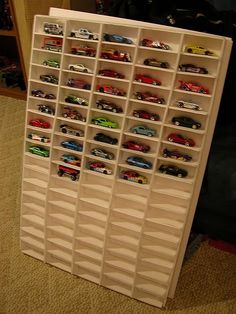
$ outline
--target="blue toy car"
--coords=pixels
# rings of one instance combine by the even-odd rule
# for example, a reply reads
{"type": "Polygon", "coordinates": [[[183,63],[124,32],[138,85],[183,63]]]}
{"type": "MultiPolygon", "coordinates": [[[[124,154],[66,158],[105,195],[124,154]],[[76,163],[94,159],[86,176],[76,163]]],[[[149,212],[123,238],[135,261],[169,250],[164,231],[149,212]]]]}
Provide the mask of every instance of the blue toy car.
{"type": "Polygon", "coordinates": [[[61,141],[61,146],[68,149],[75,150],[81,152],[82,152],[83,148],[84,147],[80,144],[74,141],[63,141],[62,143],[61,141]]]}
{"type": "Polygon", "coordinates": [[[152,163],[148,161],[141,157],[135,156],[131,156],[127,158],[126,162],[130,165],[135,166],[146,169],[151,169],[152,167],[152,163]]]}
{"type": "Polygon", "coordinates": [[[120,43],[131,44],[133,44],[133,41],[130,39],[120,35],[115,34],[111,34],[105,33],[103,37],[105,41],[120,43]]]}

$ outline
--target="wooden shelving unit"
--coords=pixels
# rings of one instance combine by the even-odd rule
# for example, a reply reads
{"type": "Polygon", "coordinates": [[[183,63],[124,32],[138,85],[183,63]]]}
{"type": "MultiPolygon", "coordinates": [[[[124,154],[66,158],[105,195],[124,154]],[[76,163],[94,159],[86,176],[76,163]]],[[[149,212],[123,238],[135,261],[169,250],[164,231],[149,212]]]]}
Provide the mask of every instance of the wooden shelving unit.
{"type": "Polygon", "coordinates": [[[21,230],[21,246],[22,252],[76,275],[149,304],[159,307],[164,305],[168,296],[173,297],[201,185],[217,114],[232,43],[228,38],[143,23],[131,25],[125,20],[112,18],[112,24],[96,15],[74,13],[70,17],[70,10],[59,16],[35,16],[26,119],[22,193],[21,230]],[[58,51],[44,49],[45,37],[49,36],[44,31],[44,22],[63,25],[63,35],[49,35],[55,42],[62,41],[62,49],[58,51]],[[103,58],[101,53],[106,49],[115,49],[130,52],[131,62],[116,61],[103,58]],[[209,89],[209,95],[179,89],[179,80],[194,81],[209,89]],[[200,122],[201,128],[194,129],[172,124],[172,117],[181,115],[188,116],[200,122]],[[185,178],[159,172],[159,166],[170,164],[185,169],[188,173],[185,178]],[[163,157],[164,148],[176,149],[193,157],[189,162],[163,157]],[[196,74],[178,71],[181,63],[193,63],[208,69],[209,74],[196,74]],[[139,45],[143,38],[162,40],[170,46],[169,51],[139,45]],[[188,53],[185,48],[189,43],[203,45],[215,53],[211,56],[188,53]],[[135,95],[139,91],[155,93],[166,100],[164,104],[137,99],[135,95]],[[97,40],[71,37],[71,30],[86,28],[99,35],[97,40]],[[151,170],[129,165],[126,161],[129,156],[143,157],[152,164],[151,170]],[[114,102],[122,108],[122,112],[116,113],[99,109],[96,104],[101,99],[114,102]],[[196,146],[186,146],[168,140],[171,133],[179,133],[194,140],[196,146]],[[122,171],[136,171],[148,180],[145,184],[125,180],[121,175],[122,171]],[[73,54],[71,48],[80,45],[88,45],[97,51],[95,57],[73,54]],[[156,86],[135,81],[135,75],[143,73],[159,78],[162,84],[156,86]],[[141,142],[151,147],[147,153],[125,148],[124,143],[129,140],[141,142]],[[160,115],[158,122],[135,117],[132,111],[142,109],[160,115]],[[130,44],[104,41],[104,33],[119,34],[132,39],[130,44]],[[154,136],[138,135],[129,130],[138,124],[148,126],[157,132],[154,136]],[[91,122],[93,118],[103,116],[119,124],[117,128],[102,127],[91,122]],[[176,107],[176,102],[180,99],[197,103],[203,109],[199,111],[176,107]],[[100,173],[92,170],[88,165],[92,161],[102,162],[111,170],[111,174],[100,173]],[[125,90],[125,95],[121,96],[104,93],[97,87],[107,85],[125,90]],[[124,79],[99,76],[99,70],[109,68],[124,74],[124,79]],[[146,66],[143,61],[148,58],[155,58],[169,63],[169,68],[146,66]],[[89,90],[67,86],[70,79],[84,79],[90,86],[89,90]],[[65,107],[79,111],[86,121],[65,117],[65,107]],[[77,177],[59,176],[60,165],[81,173],[77,177]],[[73,104],[64,100],[71,95],[88,99],[88,105],[73,104]],[[115,157],[108,159],[94,156],[91,152],[95,148],[104,149],[115,157]],[[69,64],[83,64],[91,69],[92,73],[70,71],[69,64]],[[38,98],[31,94],[36,89],[55,95],[55,99],[38,98]],[[98,132],[117,139],[113,144],[97,141],[98,132]],[[30,149],[33,145],[49,152],[48,157],[31,154],[30,149]],[[58,77],[58,84],[43,82],[39,76],[49,74],[58,77]],[[78,164],[70,165],[62,160],[66,153],[82,161],[78,164]],[[84,132],[81,136],[62,131],[62,124],[84,132]],[[83,149],[73,150],[64,147],[63,141],[74,141],[83,149]],[[49,124],[49,128],[40,128],[32,125],[32,119],[40,119],[49,124]],[[59,61],[59,68],[43,65],[47,59],[59,61]],[[37,110],[40,103],[53,109],[51,114],[37,110]],[[37,136],[47,137],[49,142],[37,141],[37,136]]]}
{"type": "MultiPolygon", "coordinates": [[[[19,65],[23,75],[25,84],[27,80],[26,76],[24,63],[21,46],[20,41],[15,15],[14,8],[13,4],[11,0],[8,0],[10,10],[11,18],[13,24],[13,28],[10,30],[6,30],[0,29],[0,36],[1,52],[2,54],[2,50],[7,51],[7,56],[11,56],[15,58],[19,63],[19,65]],[[11,38],[10,40],[8,39],[11,38]]],[[[27,95],[27,91],[23,90],[19,87],[10,87],[12,86],[7,87],[5,84],[0,82],[0,95],[2,95],[26,100],[27,95]]]]}

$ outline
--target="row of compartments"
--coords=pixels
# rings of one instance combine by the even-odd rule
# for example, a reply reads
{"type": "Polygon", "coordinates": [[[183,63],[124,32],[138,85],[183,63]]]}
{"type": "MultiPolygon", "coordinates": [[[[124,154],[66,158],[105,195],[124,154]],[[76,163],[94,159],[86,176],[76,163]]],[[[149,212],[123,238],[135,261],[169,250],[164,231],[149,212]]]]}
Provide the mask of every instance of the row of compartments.
{"type": "MultiPolygon", "coordinates": [[[[99,41],[111,42],[126,47],[134,47],[137,45],[151,49],[164,49],[165,51],[178,52],[182,39],[182,34],[170,31],[149,29],[117,25],[105,24],[96,23],[72,20],[65,21],[56,19],[45,19],[45,17],[37,17],[35,25],[35,33],[41,35],[49,34],[57,38],[62,38],[63,34],[68,40],[75,39],[81,41],[83,40],[91,42],[95,44],[99,41]],[[60,32],[56,33],[58,28],[61,28],[60,32]],[[115,35],[118,35],[116,39],[115,35]]],[[[185,46],[189,44],[206,47],[210,50],[208,55],[220,55],[223,43],[222,39],[198,35],[185,34],[183,37],[183,47],[181,50],[185,51],[185,46]]]]}

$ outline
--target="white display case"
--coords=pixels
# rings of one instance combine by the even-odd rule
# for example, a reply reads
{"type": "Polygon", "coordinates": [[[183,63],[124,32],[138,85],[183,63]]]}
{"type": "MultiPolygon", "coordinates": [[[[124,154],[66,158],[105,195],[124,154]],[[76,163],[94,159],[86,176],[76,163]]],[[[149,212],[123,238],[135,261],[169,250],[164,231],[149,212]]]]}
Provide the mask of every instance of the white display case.
{"type": "Polygon", "coordinates": [[[21,246],[22,252],[76,275],[149,304],[159,307],[164,305],[168,296],[173,297],[200,189],[215,124],[232,44],[231,39],[208,34],[135,21],[132,26],[127,20],[112,18],[112,23],[100,16],[67,11],[62,15],[59,10],[55,16],[35,16],[29,83],[26,120],[22,193],[21,232],[21,246]],[[173,124],[172,119],[181,116],[191,118],[200,123],[201,127],[196,129],[173,124]],[[111,49],[131,54],[131,61],[107,59],[104,53],[111,49]],[[194,82],[208,90],[207,94],[180,89],[179,81],[194,82]],[[161,165],[176,166],[188,172],[182,177],[162,173],[159,169],[161,165]],[[185,52],[185,47],[189,44],[203,46],[212,51],[213,55],[203,55],[185,52]],[[193,64],[207,69],[207,74],[184,72],[179,70],[179,64],[193,64]],[[63,35],[45,34],[44,22],[63,25],[63,35]],[[167,50],[140,45],[143,39],[162,41],[171,48],[167,50]],[[104,39],[104,34],[117,34],[132,39],[132,43],[110,42],[104,39]],[[99,39],[71,37],[71,32],[81,29],[91,30],[99,39]],[[180,134],[193,140],[195,146],[179,144],[171,139],[171,134],[180,134]],[[148,92],[164,99],[162,103],[138,99],[136,94],[148,92]],[[161,85],[154,85],[134,80],[138,74],[161,80],[161,85]],[[120,108],[118,112],[103,110],[97,104],[100,100],[111,102],[120,108]],[[106,127],[93,123],[92,119],[105,117],[116,123],[116,127],[106,127]],[[145,159],[146,167],[138,167],[127,163],[127,157],[140,157],[145,159]],[[190,161],[167,157],[163,150],[172,151],[177,150],[190,161]],[[198,104],[201,110],[196,110],[176,106],[179,100],[198,104]],[[137,126],[150,128],[155,133],[143,135],[130,131],[137,126]],[[148,57],[168,63],[168,67],[146,65],[148,57]],[[146,152],[130,149],[133,142],[139,142],[151,148],[146,152]],[[91,162],[104,163],[106,167],[103,173],[92,170],[91,162]],[[122,77],[108,77],[101,74],[100,70],[111,70],[120,73],[122,77]],[[116,140],[112,143],[97,141],[99,132],[116,140]],[[58,80],[57,84],[39,79],[41,75],[54,75],[58,80]],[[87,103],[79,104],[68,102],[68,96],[83,98],[87,103]],[[108,94],[109,86],[121,89],[125,95],[108,94]],[[94,155],[93,149],[102,149],[108,152],[107,158],[94,155]],[[141,110],[148,111],[155,118],[145,119],[136,113],[141,110]],[[134,171],[141,175],[132,182],[130,173],[121,176],[123,171],[134,171]],[[82,64],[89,71],[81,72],[72,70],[74,64],[82,64]],[[42,90],[49,98],[32,96],[32,90],[42,90]],[[63,146],[65,141],[77,144],[76,151],[63,146]],[[43,148],[42,155],[32,154],[32,146],[43,148]],[[44,47],[46,36],[53,47],[50,51],[44,47]],[[43,120],[49,127],[37,127],[37,119],[43,120]],[[39,110],[39,104],[49,106],[50,112],[39,110]],[[45,65],[47,60],[53,60],[55,66],[45,65]],[[80,86],[76,80],[84,80],[87,85],[80,86]],[[88,53],[84,55],[84,46],[89,46],[88,53]],[[73,164],[68,164],[68,158],[73,159],[73,164]],[[129,146],[124,145],[128,141],[132,141],[129,146]],[[68,173],[63,172],[66,166],[68,173]]]}

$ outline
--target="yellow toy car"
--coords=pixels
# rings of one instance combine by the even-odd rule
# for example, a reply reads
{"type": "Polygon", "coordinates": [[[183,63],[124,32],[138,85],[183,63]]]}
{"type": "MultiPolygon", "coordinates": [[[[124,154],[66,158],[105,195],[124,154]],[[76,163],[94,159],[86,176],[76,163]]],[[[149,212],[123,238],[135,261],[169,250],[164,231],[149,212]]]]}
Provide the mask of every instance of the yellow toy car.
{"type": "Polygon", "coordinates": [[[189,44],[185,46],[185,52],[189,53],[205,55],[213,56],[214,54],[214,52],[209,50],[208,49],[201,46],[196,45],[192,44],[189,44]]]}

